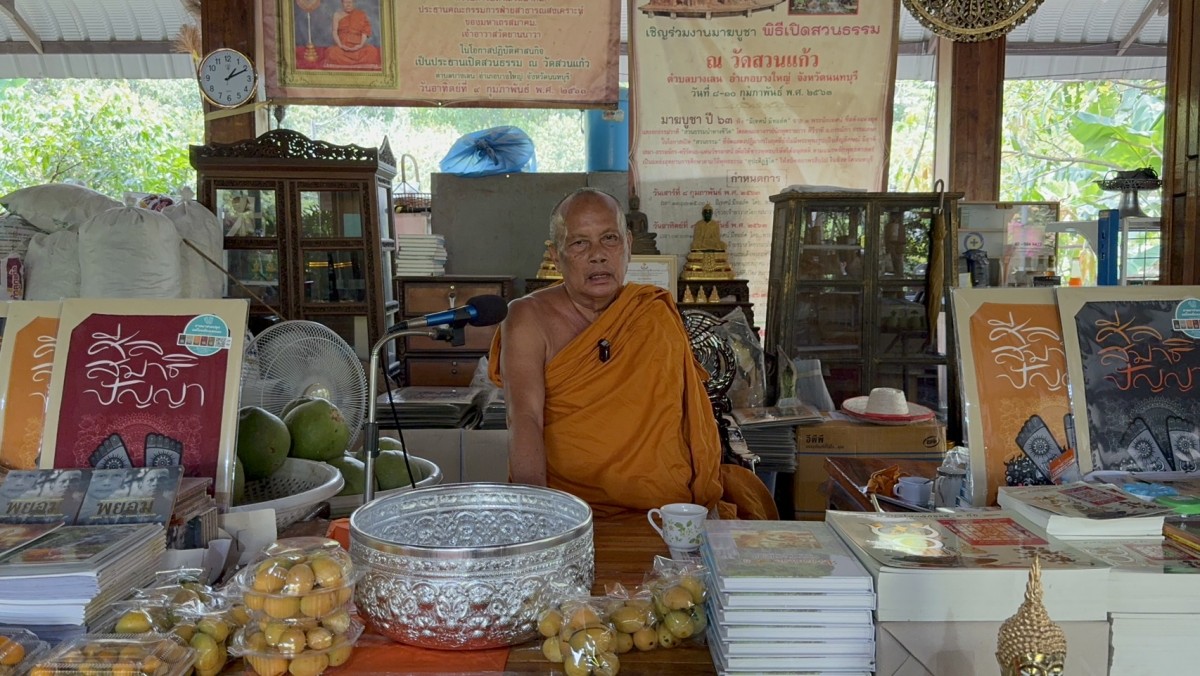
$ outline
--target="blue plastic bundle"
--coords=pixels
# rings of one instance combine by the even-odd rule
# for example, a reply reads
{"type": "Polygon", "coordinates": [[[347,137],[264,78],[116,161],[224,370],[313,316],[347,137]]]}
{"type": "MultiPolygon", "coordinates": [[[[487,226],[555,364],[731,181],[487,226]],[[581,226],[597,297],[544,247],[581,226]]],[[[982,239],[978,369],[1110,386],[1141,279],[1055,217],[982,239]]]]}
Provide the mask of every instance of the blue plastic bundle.
{"type": "Polygon", "coordinates": [[[513,126],[501,126],[466,134],[456,141],[439,165],[442,172],[468,177],[476,177],[517,172],[533,172],[537,171],[535,147],[531,138],[520,128],[513,126]]]}

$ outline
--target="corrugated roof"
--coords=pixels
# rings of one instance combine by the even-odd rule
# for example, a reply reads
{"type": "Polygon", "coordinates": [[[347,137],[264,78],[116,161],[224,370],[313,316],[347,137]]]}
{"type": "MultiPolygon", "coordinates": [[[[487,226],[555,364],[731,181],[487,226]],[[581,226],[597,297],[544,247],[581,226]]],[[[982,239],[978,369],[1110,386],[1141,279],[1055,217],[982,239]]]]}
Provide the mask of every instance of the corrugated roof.
{"type": "MultiPolygon", "coordinates": [[[[179,0],[16,0],[15,7],[43,42],[46,54],[36,54],[15,22],[0,12],[0,78],[20,77],[143,78],[188,78],[194,73],[189,56],[170,52],[170,44],[188,18],[179,0]]],[[[1005,61],[1008,78],[1138,78],[1165,79],[1165,50],[1167,38],[1167,18],[1163,0],[1046,0],[1032,16],[1008,35],[1009,55],[1005,61]],[[1135,41],[1122,50],[1122,43],[1144,17],[1135,41]]],[[[904,9],[900,20],[900,53],[897,76],[907,79],[932,79],[935,62],[930,50],[933,35],[904,9]]],[[[627,34],[626,6],[622,0],[622,33],[627,34]]],[[[628,73],[623,59],[622,74],[628,73]]]]}

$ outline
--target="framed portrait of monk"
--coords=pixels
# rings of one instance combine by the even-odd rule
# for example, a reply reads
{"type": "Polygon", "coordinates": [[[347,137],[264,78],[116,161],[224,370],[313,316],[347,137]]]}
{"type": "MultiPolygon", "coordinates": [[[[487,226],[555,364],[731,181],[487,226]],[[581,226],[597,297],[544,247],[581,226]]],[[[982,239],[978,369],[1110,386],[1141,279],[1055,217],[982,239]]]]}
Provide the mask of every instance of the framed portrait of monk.
{"type": "Polygon", "coordinates": [[[274,46],[280,86],[328,87],[366,89],[393,88],[397,86],[396,47],[394,0],[272,0],[264,5],[264,11],[274,4],[278,11],[274,46]]]}

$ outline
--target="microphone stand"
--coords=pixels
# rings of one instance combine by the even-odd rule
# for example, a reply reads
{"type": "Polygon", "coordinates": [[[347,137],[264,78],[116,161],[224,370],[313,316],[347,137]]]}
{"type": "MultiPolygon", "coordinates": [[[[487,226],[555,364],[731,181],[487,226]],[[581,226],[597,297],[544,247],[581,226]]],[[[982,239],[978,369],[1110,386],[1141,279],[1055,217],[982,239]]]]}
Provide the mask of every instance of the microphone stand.
{"type": "Polygon", "coordinates": [[[379,425],[377,419],[377,393],[380,354],[382,347],[392,340],[410,336],[423,336],[438,340],[448,341],[454,346],[462,346],[465,341],[465,328],[466,320],[445,327],[413,329],[403,329],[385,334],[372,346],[369,362],[367,398],[367,418],[363,425],[364,441],[365,484],[363,496],[363,505],[374,499],[375,463],[379,455],[379,425]]]}

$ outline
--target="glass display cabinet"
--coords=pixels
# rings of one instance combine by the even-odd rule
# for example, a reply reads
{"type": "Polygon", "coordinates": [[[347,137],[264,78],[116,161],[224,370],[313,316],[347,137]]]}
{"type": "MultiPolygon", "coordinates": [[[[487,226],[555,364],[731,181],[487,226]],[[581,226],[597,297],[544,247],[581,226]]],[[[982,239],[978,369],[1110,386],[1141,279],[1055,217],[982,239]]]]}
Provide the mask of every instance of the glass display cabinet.
{"type": "Polygon", "coordinates": [[[251,314],[317,321],[336,331],[363,359],[387,326],[395,323],[398,305],[393,297],[392,268],[394,245],[390,212],[392,179],[395,175],[395,160],[386,139],[379,149],[314,141],[292,130],[272,130],[255,139],[231,144],[190,146],[190,161],[198,173],[198,200],[216,214],[224,229],[224,266],[238,282],[228,281],[226,297],[251,298],[251,314]]]}
{"type": "Polygon", "coordinates": [[[957,256],[954,216],[959,195],[950,193],[810,193],[788,192],[772,196],[774,212],[765,345],[769,353],[778,355],[780,350],[791,359],[820,359],[829,391],[838,407],[847,398],[868,393],[872,387],[894,387],[905,391],[910,399],[938,411],[943,420],[957,421],[957,388],[954,384],[953,341],[947,302],[957,256]],[[946,223],[940,269],[930,271],[930,238],[936,209],[941,208],[946,223]],[[941,278],[941,300],[935,319],[936,337],[931,343],[925,314],[931,274],[941,278]]]}

